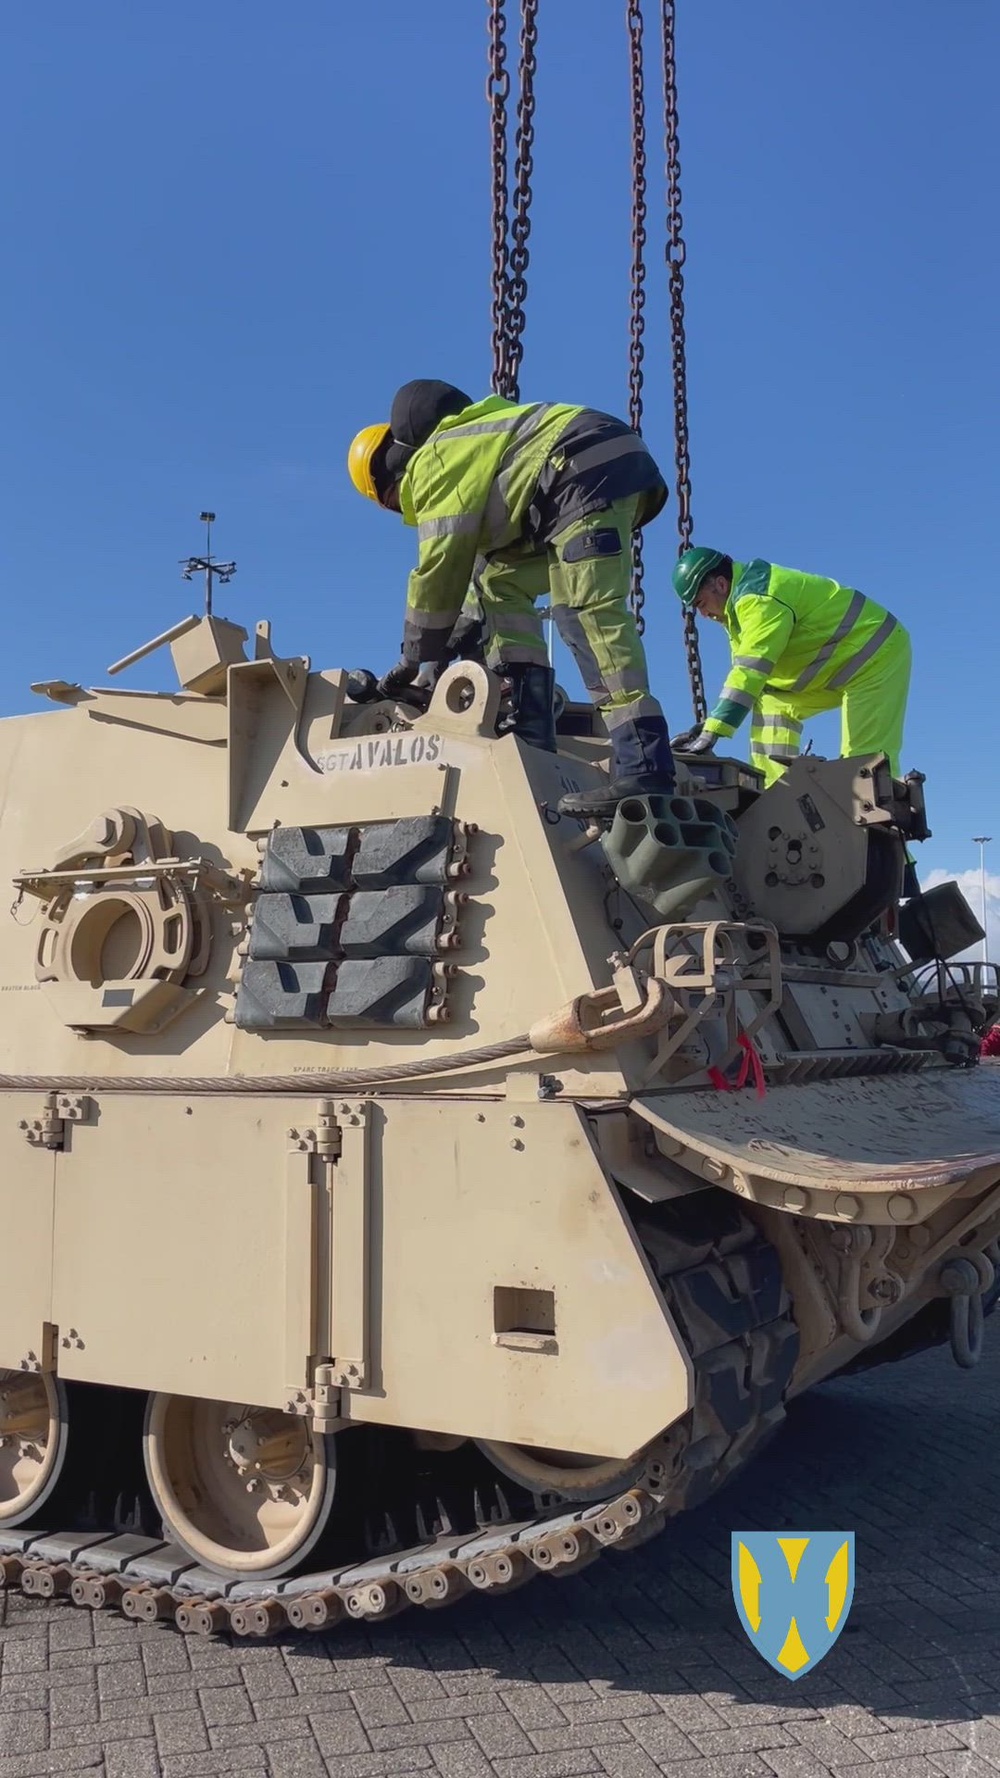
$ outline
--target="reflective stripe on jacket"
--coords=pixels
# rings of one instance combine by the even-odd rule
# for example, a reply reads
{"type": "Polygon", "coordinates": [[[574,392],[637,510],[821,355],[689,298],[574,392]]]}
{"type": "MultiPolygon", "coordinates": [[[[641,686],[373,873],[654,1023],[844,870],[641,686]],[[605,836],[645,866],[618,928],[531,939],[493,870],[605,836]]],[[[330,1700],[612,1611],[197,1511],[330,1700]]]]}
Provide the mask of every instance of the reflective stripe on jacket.
{"type": "Polygon", "coordinates": [[[626,493],[657,485],[660,473],[641,440],[622,424],[608,421],[609,439],[593,442],[583,423],[588,415],[597,422],[605,418],[578,406],[559,404],[513,404],[494,395],[444,419],[411,459],[399,488],[402,518],[418,531],[418,564],[409,577],[403,656],[412,663],[439,660],[468,591],[477,559],[544,531],[545,488],[559,488],[558,512],[561,524],[620,497],[619,485],[638,482],[638,487],[625,486],[626,493]],[[587,477],[575,506],[566,495],[566,478],[574,472],[573,435],[581,433],[580,474],[587,477]],[[607,470],[595,479],[594,471],[607,460],[607,470]],[[541,509],[535,504],[542,481],[541,509]],[[557,448],[568,434],[566,451],[557,448]]]}
{"type": "Polygon", "coordinates": [[[732,663],[718,700],[705,723],[706,730],[723,737],[732,736],[765,691],[781,698],[794,711],[797,693],[840,690],[866,666],[898,625],[898,620],[870,598],[832,580],[783,568],[758,559],[747,564],[733,563],[732,590],[723,616],[732,647],[732,663]]]}

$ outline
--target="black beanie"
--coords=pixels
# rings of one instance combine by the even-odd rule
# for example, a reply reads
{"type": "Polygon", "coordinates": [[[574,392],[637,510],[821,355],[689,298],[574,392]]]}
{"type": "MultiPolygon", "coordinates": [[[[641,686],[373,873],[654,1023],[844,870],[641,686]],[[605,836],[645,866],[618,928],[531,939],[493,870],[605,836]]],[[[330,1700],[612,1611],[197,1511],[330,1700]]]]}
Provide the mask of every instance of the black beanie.
{"type": "Polygon", "coordinates": [[[415,380],[403,386],[394,397],[390,414],[390,428],[395,442],[417,448],[425,442],[443,418],[456,414],[472,404],[472,398],[452,384],[434,380],[415,380]]]}
{"type": "Polygon", "coordinates": [[[452,384],[436,380],[419,379],[410,382],[400,388],[393,400],[390,416],[391,441],[385,451],[382,468],[390,485],[401,478],[415,450],[422,446],[444,418],[458,413],[472,404],[472,398],[452,384]]]}

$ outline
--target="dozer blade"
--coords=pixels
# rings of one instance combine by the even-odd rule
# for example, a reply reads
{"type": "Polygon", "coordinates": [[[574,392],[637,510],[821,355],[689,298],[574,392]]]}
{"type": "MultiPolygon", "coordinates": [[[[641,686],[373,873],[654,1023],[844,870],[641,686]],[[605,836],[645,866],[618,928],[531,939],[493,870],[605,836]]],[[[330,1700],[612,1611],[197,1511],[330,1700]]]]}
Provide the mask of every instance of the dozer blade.
{"type": "Polygon", "coordinates": [[[774,1086],[760,1100],[749,1090],[734,1092],[683,1091],[645,1096],[632,1101],[632,1109],[655,1127],[662,1152],[700,1176],[759,1201],[801,1213],[886,1222],[919,1221],[970,1179],[983,1190],[1000,1177],[1000,1065],[985,1062],[973,1069],[774,1086]]]}

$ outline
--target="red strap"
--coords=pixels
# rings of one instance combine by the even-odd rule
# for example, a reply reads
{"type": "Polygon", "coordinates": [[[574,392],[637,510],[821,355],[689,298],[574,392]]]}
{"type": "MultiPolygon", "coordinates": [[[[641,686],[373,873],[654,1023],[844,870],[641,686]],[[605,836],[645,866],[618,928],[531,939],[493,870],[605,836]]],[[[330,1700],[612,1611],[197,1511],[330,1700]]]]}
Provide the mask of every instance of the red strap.
{"type": "Polygon", "coordinates": [[[733,1091],[740,1090],[746,1086],[751,1069],[753,1073],[756,1096],[759,1100],[765,1097],[766,1091],[764,1071],[760,1056],[755,1047],[745,1033],[739,1033],[738,1044],[744,1053],[735,1081],[730,1081],[717,1067],[708,1069],[709,1078],[716,1089],[722,1091],[733,1091]]]}

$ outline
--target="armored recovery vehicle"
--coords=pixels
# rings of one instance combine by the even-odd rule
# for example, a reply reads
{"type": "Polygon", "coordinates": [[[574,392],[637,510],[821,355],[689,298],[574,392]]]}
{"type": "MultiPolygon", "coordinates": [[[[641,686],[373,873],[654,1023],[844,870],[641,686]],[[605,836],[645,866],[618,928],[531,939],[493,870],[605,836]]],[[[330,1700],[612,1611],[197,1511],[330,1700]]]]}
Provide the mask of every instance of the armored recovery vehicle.
{"type": "Polygon", "coordinates": [[[33,688],[60,708],[0,721],[3,873],[15,903],[0,929],[0,1213],[9,1260],[0,1313],[0,1560],[5,1584],[199,1629],[261,1634],[508,1587],[641,1539],[734,1474],[780,1424],[787,1399],[843,1369],[948,1339],[961,1364],[976,1359],[1000,1235],[1000,1086],[995,1065],[968,1066],[998,998],[990,970],[944,963],[979,930],[957,889],[899,904],[906,841],[925,833],[921,779],[893,780],[885,759],[800,760],[770,789],[739,759],[691,760],[672,799],[629,799],[608,825],[558,817],[562,791],[599,782],[607,745],[590,707],[564,704],[556,756],[502,730],[501,683],[473,661],[450,665],[429,695],[387,700],[369,677],[275,655],[270,636],[206,615],[168,631],[180,688],[174,694],[51,683],[33,688]]]}

